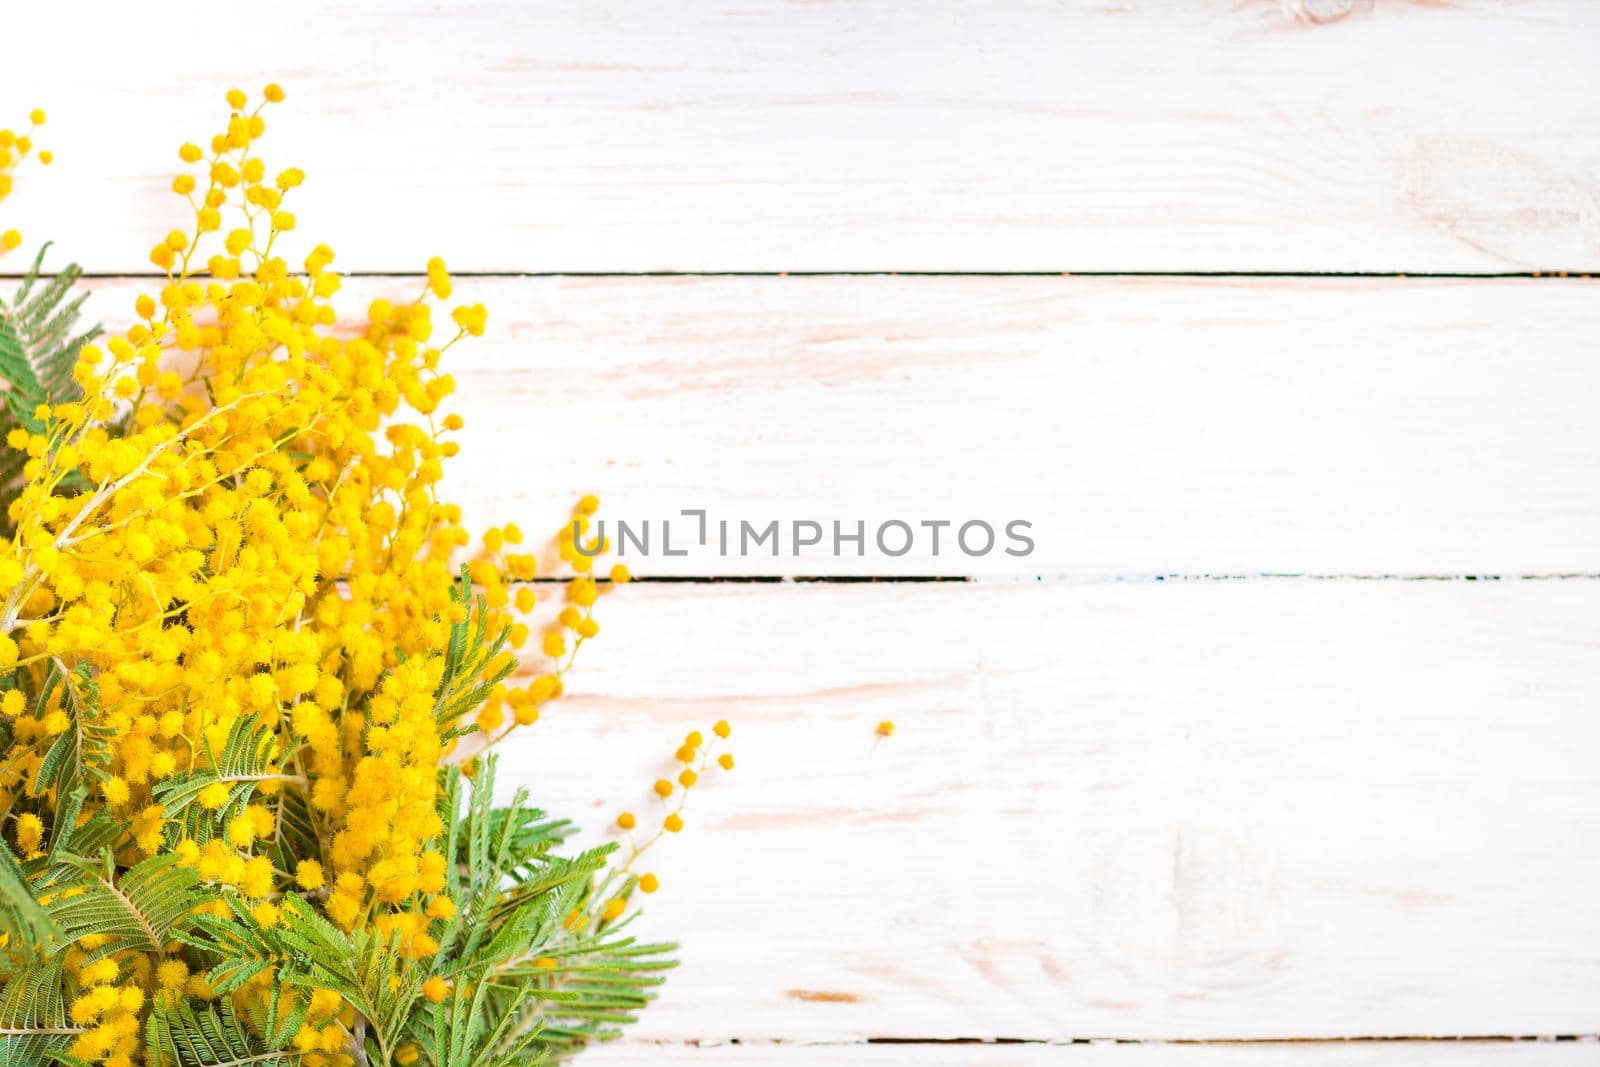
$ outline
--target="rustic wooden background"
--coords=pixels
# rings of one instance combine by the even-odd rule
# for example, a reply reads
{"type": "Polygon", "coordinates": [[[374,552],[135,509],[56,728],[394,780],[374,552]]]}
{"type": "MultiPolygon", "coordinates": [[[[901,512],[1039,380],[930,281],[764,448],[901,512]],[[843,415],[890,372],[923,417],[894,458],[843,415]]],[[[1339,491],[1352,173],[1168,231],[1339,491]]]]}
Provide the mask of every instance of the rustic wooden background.
{"type": "Polygon", "coordinates": [[[491,336],[456,358],[470,430],[454,484],[475,517],[552,531],[578,492],[601,492],[610,514],[642,519],[702,506],[723,517],[1029,517],[1040,547],[1029,559],[656,559],[636,569],[663,578],[611,597],[567,699],[513,745],[512,776],[599,838],[619,806],[639,806],[683,731],[731,718],[740,769],[694,798],[689,830],[662,850],[649,929],[683,940],[683,965],[631,1038],[589,1056],[591,1065],[1105,1067],[1567,1064],[1600,1063],[1600,433],[1595,423],[1600,242],[1600,5],[1588,0],[1101,0],[1097,2],[464,0],[458,3],[286,2],[38,5],[7,14],[0,101],[50,107],[54,172],[28,177],[13,206],[101,278],[97,308],[114,321],[150,281],[147,246],[182,216],[166,189],[179,143],[215,128],[226,87],[284,83],[266,155],[311,173],[295,204],[305,232],[337,248],[353,299],[413,292],[425,257],[441,253],[493,315],[491,336]]]}

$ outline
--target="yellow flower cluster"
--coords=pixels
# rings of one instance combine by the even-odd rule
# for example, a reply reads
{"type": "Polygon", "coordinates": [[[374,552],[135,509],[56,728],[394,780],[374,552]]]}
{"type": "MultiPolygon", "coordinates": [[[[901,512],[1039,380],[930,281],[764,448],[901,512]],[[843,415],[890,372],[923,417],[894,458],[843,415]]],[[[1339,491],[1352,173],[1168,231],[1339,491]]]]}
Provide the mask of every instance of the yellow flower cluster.
{"type": "MultiPolygon", "coordinates": [[[[437,952],[436,924],[453,916],[440,837],[438,770],[457,742],[440,721],[438,700],[452,626],[466,611],[452,596],[458,555],[471,546],[457,507],[439,499],[439,481],[463,420],[439,409],[455,388],[442,359],[459,339],[484,333],[487,313],[477,304],[451,309],[452,330],[436,334],[432,301],[448,300],[453,284],[441,260],[428,263],[426,290],[410,303],[373,302],[357,328],[341,322],[329,300],[341,289],[332,251],[319,244],[295,267],[279,247],[298,222],[287,207],[304,176],[298,169],[270,171],[256,153],[265,105],[284,98],[270,85],[260,105],[230,91],[230,119],[205,145],[184,144],[173,189],[191,208],[193,225],[166,235],[149,253],[167,281],[135,302],[136,324],[102,344],[82,348],[74,373],[84,398],[39,408],[41,431],[15,430],[5,444],[26,453],[25,482],[7,513],[13,534],[0,540],[0,667],[46,697],[31,703],[14,687],[0,698],[14,740],[0,765],[0,808],[15,819],[11,834],[23,856],[40,853],[56,798],[31,791],[47,750],[61,733],[80,728],[81,687],[92,677],[107,752],[88,811],[109,809],[131,827],[118,862],[171,849],[205,881],[247,901],[261,926],[275,925],[283,893],[302,893],[341,926],[399,933],[415,958],[437,952]],[[162,786],[201,770],[214,775],[193,801],[226,827],[219,836],[191,836],[161,801],[162,786]],[[319,851],[288,870],[274,866],[290,794],[304,797],[319,851]],[[266,770],[228,775],[218,760],[242,723],[267,729],[266,770]]],[[[208,990],[177,958],[131,953],[94,963],[72,1017],[88,1028],[73,1053],[118,1067],[132,1063],[143,990],[204,996],[208,990]]],[[[499,683],[469,721],[491,745],[558,695],[576,649],[599,632],[591,610],[602,589],[568,538],[561,552],[578,572],[557,622],[541,639],[553,667],[523,683],[499,683]]],[[[514,525],[487,532],[469,573],[486,597],[489,632],[509,629],[511,649],[527,642],[535,562],[514,525]]],[[[337,995],[321,995],[297,1043],[310,1065],[350,1063],[337,995]]],[[[0,197],[30,141],[0,131],[0,197]]],[[[266,998],[273,987],[268,972],[234,995],[266,998]]],[[[599,504],[590,496],[578,503],[580,529],[599,504]]],[[[485,667],[490,676],[509,663],[510,650],[485,667]]]]}
{"type": "MultiPolygon", "coordinates": [[[[114,958],[102,958],[86,965],[75,960],[79,984],[83,990],[70,1006],[69,1017],[74,1024],[89,1029],[75,1044],[73,1052],[81,1058],[109,1063],[130,1062],[138,1047],[141,1024],[140,1013],[146,998],[142,982],[134,979],[118,984],[122,969],[114,958]]],[[[147,962],[130,979],[146,978],[147,962]]]]}
{"type": "MultiPolygon", "coordinates": [[[[522,687],[495,686],[475,718],[478,729],[491,739],[480,751],[487,751],[517,725],[530,725],[538,720],[541,707],[564,692],[564,679],[582,645],[599,634],[599,626],[593,617],[593,607],[602,593],[632,580],[627,566],[618,563],[609,569],[610,585],[599,584],[590,574],[594,559],[573,549],[573,527],[587,531],[589,518],[598,510],[599,500],[591,494],[580,499],[573,512],[573,522],[562,528],[558,541],[562,559],[579,575],[565,585],[566,605],[543,633],[540,648],[552,666],[522,687]],[[506,724],[508,708],[513,724],[506,724]]],[[[537,597],[531,584],[511,585],[534,578],[536,570],[535,556],[510,550],[523,543],[523,532],[513,524],[486,531],[479,554],[469,567],[473,582],[484,591],[489,608],[525,617],[534,610],[537,597]]],[[[520,650],[529,638],[529,626],[520,620],[510,623],[510,645],[520,650]]]]}
{"type": "MultiPolygon", "coordinates": [[[[35,149],[33,137],[38,127],[45,123],[46,115],[43,110],[35,109],[29,114],[29,125],[21,132],[8,128],[0,128],[0,203],[7,199],[13,188],[15,170],[35,149]]],[[[0,231],[0,255],[15,250],[22,242],[22,235],[17,229],[12,228],[0,231]]],[[[52,161],[52,154],[47,150],[37,151],[36,157],[42,164],[49,165],[52,161]]]]}
{"type": "MultiPolygon", "coordinates": [[[[633,811],[623,811],[617,816],[616,825],[628,834],[629,848],[621,869],[630,872],[636,863],[664,834],[681,832],[685,826],[683,815],[690,791],[695,788],[713,763],[724,771],[732,771],[736,763],[730,751],[713,754],[714,743],[708,747],[700,731],[691,731],[674,754],[674,759],[682,765],[675,782],[666,778],[658,779],[652,787],[653,794],[666,810],[658,829],[642,840],[633,833],[638,826],[638,817],[633,811]]],[[[647,872],[637,877],[638,889],[647,894],[659,889],[659,880],[655,874],[647,872]]],[[[614,898],[606,904],[605,918],[612,919],[621,915],[625,905],[623,898],[614,898]]],[[[726,740],[731,734],[730,723],[720,720],[712,726],[712,734],[719,740],[726,740]]]]}

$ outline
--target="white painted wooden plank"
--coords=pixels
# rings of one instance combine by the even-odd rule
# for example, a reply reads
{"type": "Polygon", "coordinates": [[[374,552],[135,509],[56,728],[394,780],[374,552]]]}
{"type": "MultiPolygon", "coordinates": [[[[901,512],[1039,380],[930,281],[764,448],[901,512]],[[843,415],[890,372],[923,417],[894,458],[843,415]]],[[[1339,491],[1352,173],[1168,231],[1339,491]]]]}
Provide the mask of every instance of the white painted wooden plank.
{"type": "Polygon", "coordinates": [[[639,1040],[859,1040],[872,1037],[1237,1038],[1574,1034],[1594,1032],[1600,984],[1600,869],[1590,845],[1599,833],[1600,582],[1277,582],[880,584],[631,586],[600,606],[601,640],[585,649],[568,698],[507,744],[503,786],[528,782],[538,803],[575,818],[599,839],[623,805],[650,819],[649,782],[672,770],[671,751],[687,730],[730,718],[737,770],[711,778],[687,809],[688,828],[648,857],[663,887],[648,903],[645,933],[683,941],[683,963],[635,1032],[639,1040]],[[879,719],[899,723],[892,740],[874,741],[879,719]]]}
{"type": "Polygon", "coordinates": [[[1589,1042],[1507,1042],[1295,1043],[1252,1045],[1073,1044],[851,1045],[764,1044],[718,1045],[650,1044],[621,1041],[587,1050],[582,1061],[585,1067],[642,1067],[683,1064],[698,1067],[894,1067],[911,1064],[928,1067],[1250,1067],[1386,1067],[1391,1063],[1408,1067],[1570,1067],[1600,1063],[1600,1044],[1589,1042]]]}
{"type": "MultiPolygon", "coordinates": [[[[1592,341],[1600,325],[1600,282],[1546,281],[769,278],[765,279],[472,279],[457,292],[492,307],[490,336],[451,351],[468,427],[448,485],[479,525],[515,519],[531,532],[553,533],[581,492],[600,492],[609,518],[654,525],[650,557],[629,556],[639,574],[1563,573],[1600,571],[1600,444],[1592,412],[1600,375],[1592,341]],[[966,556],[944,529],[937,558],[924,520],[1032,521],[1033,554],[966,556]],[[848,544],[834,557],[832,521],[873,531],[893,518],[912,522],[916,547],[900,558],[848,544]],[[699,532],[691,509],[708,509],[712,542],[681,557],[663,556],[661,522],[676,517],[675,552],[699,532]],[[739,522],[761,529],[775,519],[784,523],[780,558],[769,541],[740,556],[739,522]],[[821,521],[825,543],[793,556],[793,521],[821,521]],[[728,555],[715,542],[719,519],[733,523],[728,555]]],[[[411,298],[411,280],[354,281],[344,303],[359,311],[373,295],[411,298]]],[[[111,282],[96,306],[112,319],[130,313],[132,285],[111,282]]]]}
{"type": "Polygon", "coordinates": [[[478,270],[1352,270],[1369,271],[1594,270],[1600,258],[1600,10],[1588,0],[1484,0],[1446,5],[1347,0],[1357,13],[1328,25],[1290,18],[1280,2],[1165,4],[868,0],[815,4],[699,0],[670,4],[496,0],[440,5],[427,0],[285,0],[271,7],[182,0],[160,10],[104,0],[86,5],[31,4],[9,15],[7,38],[40,44],[10,51],[0,75],[0,101],[18,116],[36,102],[51,107],[58,168],[48,183],[27,176],[15,209],[98,271],[141,269],[151,242],[183,216],[166,190],[177,144],[214,130],[224,89],[281,80],[293,97],[274,119],[268,158],[307,167],[312,179],[295,198],[303,223],[331,241],[351,268],[416,270],[430,253],[478,270]]]}

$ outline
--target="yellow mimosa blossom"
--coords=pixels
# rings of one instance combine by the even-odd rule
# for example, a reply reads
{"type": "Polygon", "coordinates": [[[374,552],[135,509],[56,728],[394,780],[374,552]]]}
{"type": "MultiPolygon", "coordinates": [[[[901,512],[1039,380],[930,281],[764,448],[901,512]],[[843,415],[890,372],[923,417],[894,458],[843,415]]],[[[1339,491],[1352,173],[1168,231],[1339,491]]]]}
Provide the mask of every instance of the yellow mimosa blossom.
{"type": "MultiPolygon", "coordinates": [[[[14,172],[31,155],[47,166],[54,160],[49,151],[36,151],[33,137],[38,127],[45,125],[46,113],[37,107],[30,112],[28,125],[20,132],[10,128],[0,128],[0,202],[4,202],[14,190],[14,172]]],[[[22,245],[23,237],[18,229],[0,227],[0,256],[22,245]]]]}
{"type": "MultiPolygon", "coordinates": [[[[600,501],[584,495],[556,546],[572,577],[550,624],[535,631],[537,563],[515,524],[470,537],[442,482],[466,420],[446,409],[457,385],[447,369],[452,347],[489,329],[482,304],[443,305],[456,287],[441,258],[426,261],[425,282],[410,300],[375,299],[354,319],[334,307],[343,283],[326,244],[291,259],[288,246],[307,225],[294,211],[304,171],[270,168],[258,152],[268,109],[285,95],[271,84],[258,97],[231,89],[226,122],[176,153],[184,169],[169,184],[189,219],[149,247],[160,280],[132,301],[133,325],[73,350],[71,395],[26,396],[4,441],[18,468],[0,534],[0,727],[10,732],[0,770],[0,814],[50,916],[86,892],[118,893],[114,919],[77,928],[60,948],[65,1026],[47,1035],[78,1060],[117,1067],[153,1062],[144,1043],[166,1016],[218,1003],[309,1067],[348,1067],[373,1046],[385,1067],[434,1056],[367,1025],[379,998],[408,996],[436,1005],[474,988],[451,957],[468,941],[481,956],[529,867],[496,868],[488,885],[472,885],[467,858],[498,825],[533,858],[544,846],[521,839],[565,824],[511,825],[516,812],[476,813],[477,838],[458,842],[452,790],[495,762],[478,760],[561,695],[578,650],[600,633],[595,603],[632,576],[619,565],[597,575],[587,537],[600,501]],[[380,956],[393,973],[359,992],[332,972],[282,979],[301,951],[260,946],[309,931],[333,946],[380,956]],[[171,876],[179,907],[141,912],[123,882],[171,876]],[[204,956],[193,937],[246,938],[204,956]],[[543,654],[534,670],[518,674],[516,656],[526,647],[543,654]],[[163,924],[192,923],[182,938],[163,924]]],[[[592,854],[540,893],[600,870],[598,886],[564,900],[549,936],[584,939],[622,918],[633,887],[653,893],[656,876],[633,877],[628,866],[663,833],[684,830],[683,806],[711,760],[697,731],[678,749],[683,768],[654,787],[670,808],[656,833],[610,870],[592,854]]],[[[543,944],[483,963],[501,982],[559,983],[570,956],[543,944]]],[[[12,170],[35,150],[29,135],[0,129],[0,201],[10,193],[12,170]]],[[[508,926],[531,941],[536,923],[508,926]]],[[[21,241],[7,229],[0,251],[21,241]]]]}

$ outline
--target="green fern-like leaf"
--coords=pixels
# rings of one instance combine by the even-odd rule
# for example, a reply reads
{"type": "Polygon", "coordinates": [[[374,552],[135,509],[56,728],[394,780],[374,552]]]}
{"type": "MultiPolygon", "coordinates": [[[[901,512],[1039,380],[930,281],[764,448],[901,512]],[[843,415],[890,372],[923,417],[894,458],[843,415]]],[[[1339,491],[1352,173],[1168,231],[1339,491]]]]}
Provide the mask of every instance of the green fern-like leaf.
{"type": "Polygon", "coordinates": [[[0,993],[0,1067],[35,1067],[50,1062],[53,1055],[63,1052],[84,1029],[70,1022],[63,987],[62,958],[58,957],[41,963],[31,963],[12,973],[0,993]]]}
{"type": "Polygon", "coordinates": [[[169,820],[169,834],[204,841],[217,834],[227,821],[244,811],[260,782],[277,776],[276,765],[278,757],[273,730],[252,714],[237,719],[231,728],[220,753],[209,754],[193,771],[164,780],[153,791],[155,801],[160,804],[169,820]],[[220,782],[230,787],[230,800],[219,810],[212,812],[197,803],[201,793],[209,786],[220,782]]]}
{"type": "Polygon", "coordinates": [[[648,1003],[664,969],[672,966],[670,945],[641,944],[625,934],[625,923],[611,923],[601,917],[604,902],[620,888],[604,870],[613,846],[592,849],[568,859],[552,853],[571,828],[526,805],[526,794],[520,790],[509,807],[492,807],[496,762],[489,758],[466,787],[458,770],[447,771],[442,784],[447,853],[457,860],[449,868],[447,890],[463,909],[441,932],[437,967],[460,992],[445,1003],[420,1010],[409,1032],[430,1067],[500,1067],[564,1057],[587,1043],[612,1037],[648,1003]]]}
{"type": "Polygon", "coordinates": [[[177,939],[218,961],[206,975],[206,981],[217,995],[229,994],[271,967],[275,952],[279,951],[278,943],[264,931],[250,914],[245,902],[236,894],[228,894],[222,898],[233,914],[231,918],[205,914],[195,916],[185,929],[176,934],[177,939]]]}
{"type": "Polygon", "coordinates": [[[59,941],[60,932],[46,910],[39,903],[22,866],[9,847],[0,840],[0,928],[24,945],[47,946],[59,941]]]}
{"type": "Polygon", "coordinates": [[[82,853],[93,852],[110,843],[119,832],[115,821],[104,812],[80,828],[75,821],[92,788],[108,777],[115,731],[100,720],[98,690],[87,665],[70,672],[57,660],[51,660],[37,703],[37,713],[42,713],[53,694],[59,689],[61,710],[68,716],[69,728],[57,736],[45,754],[34,777],[32,792],[40,794],[53,789],[56,797],[50,853],[54,857],[65,847],[75,847],[82,853]]]}
{"type": "Polygon", "coordinates": [[[495,1010],[490,984],[478,983],[469,995],[457,996],[451,1003],[434,1006],[428,1011],[423,1044],[435,1064],[459,1064],[463,1067],[510,1067],[523,1064],[549,1062],[538,1047],[539,1029],[518,1027],[524,1016],[523,1006],[533,993],[527,986],[513,990],[503,998],[493,1022],[486,1024],[490,1012],[495,1010]]]}
{"type": "Polygon", "coordinates": [[[281,1050],[289,1046],[304,1024],[310,1012],[310,1000],[280,985],[273,985],[266,1006],[255,1000],[249,1000],[246,1012],[254,1032],[260,1034],[263,1042],[270,1049],[281,1050]]]}
{"type": "MultiPolygon", "coordinates": [[[[332,924],[300,896],[284,896],[282,921],[264,929],[242,901],[232,895],[225,897],[232,913],[231,917],[197,916],[179,939],[216,962],[205,978],[217,993],[231,993],[272,966],[278,986],[308,989],[322,988],[337,991],[363,1018],[374,1062],[386,1062],[412,1019],[426,970],[402,953],[399,936],[387,937],[369,929],[347,933],[332,924]]],[[[299,1027],[276,1015],[304,1017],[304,1009],[285,1006],[265,1013],[258,1027],[264,1034],[280,1033],[285,1043],[299,1027]]]]}
{"type": "Polygon", "coordinates": [[[154,1006],[146,1023],[146,1047],[151,1067],[288,1067],[303,1061],[303,1054],[280,1047],[275,1048],[245,1024],[228,998],[222,998],[212,1006],[201,1008],[184,999],[164,999],[154,1006]]]}
{"type": "MultiPolygon", "coordinates": [[[[82,273],[75,263],[42,284],[41,268],[48,244],[40,252],[17,293],[9,302],[0,299],[0,380],[5,387],[4,404],[0,406],[0,438],[17,426],[36,433],[43,429],[33,413],[40,404],[69,402],[78,399],[82,393],[71,375],[79,348],[101,334],[98,325],[78,334],[74,332],[88,292],[74,291],[82,273]]],[[[0,484],[9,484],[18,476],[26,459],[25,454],[6,447],[0,454],[0,484]]]]}
{"type": "Polygon", "coordinates": [[[69,942],[91,935],[104,935],[110,940],[88,954],[90,959],[129,949],[159,952],[178,928],[192,918],[191,912],[203,899],[196,887],[200,879],[192,868],[180,866],[178,854],[168,853],[144,860],[131,868],[116,874],[109,860],[94,860],[67,854],[58,858],[36,881],[47,912],[69,942]]]}
{"type": "Polygon", "coordinates": [[[468,570],[463,568],[459,581],[451,593],[452,602],[466,609],[465,618],[452,624],[446,650],[444,671],[436,698],[436,715],[440,724],[442,738],[447,741],[471,732],[460,720],[482,705],[492,689],[512,673],[516,665],[513,657],[500,655],[507,649],[510,633],[509,625],[492,635],[488,632],[488,611],[485,597],[473,594],[468,570]]]}
{"type": "Polygon", "coordinates": [[[70,719],[69,729],[59,735],[41,760],[32,788],[36,794],[52,788],[62,790],[87,779],[99,782],[109,773],[112,743],[117,731],[100,722],[97,688],[86,665],[70,672],[57,660],[52,659],[39,702],[40,710],[57,688],[61,691],[61,707],[70,719]]]}

